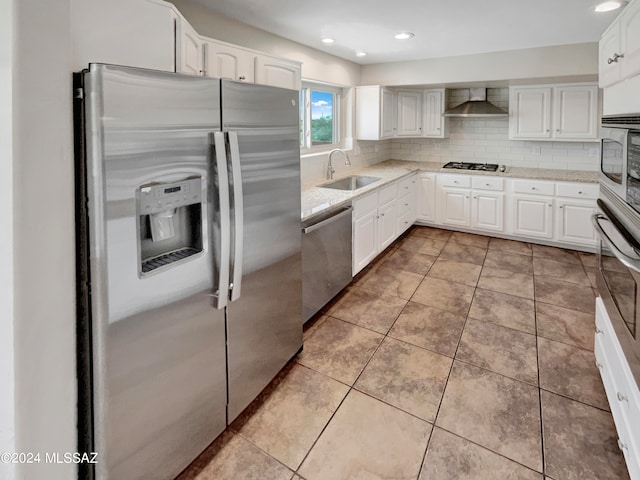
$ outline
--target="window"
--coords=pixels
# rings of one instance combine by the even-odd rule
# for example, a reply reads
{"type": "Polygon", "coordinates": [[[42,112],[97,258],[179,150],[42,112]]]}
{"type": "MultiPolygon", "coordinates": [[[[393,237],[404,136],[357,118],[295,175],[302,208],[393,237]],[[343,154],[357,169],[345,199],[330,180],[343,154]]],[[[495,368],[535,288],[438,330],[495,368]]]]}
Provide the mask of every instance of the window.
{"type": "Polygon", "coordinates": [[[340,143],[339,120],[341,89],[330,86],[320,84],[304,83],[301,92],[300,104],[301,108],[300,117],[300,138],[301,148],[307,148],[336,146],[340,143]]]}

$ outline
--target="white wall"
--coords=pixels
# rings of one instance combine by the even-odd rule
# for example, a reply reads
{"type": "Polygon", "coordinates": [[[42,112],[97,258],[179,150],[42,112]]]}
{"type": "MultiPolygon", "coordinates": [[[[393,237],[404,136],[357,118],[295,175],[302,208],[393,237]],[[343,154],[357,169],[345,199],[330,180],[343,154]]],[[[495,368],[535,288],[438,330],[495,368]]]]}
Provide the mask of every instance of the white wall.
{"type": "Polygon", "coordinates": [[[216,14],[204,7],[189,0],[171,0],[174,4],[199,34],[252,49],[302,62],[302,79],[307,79],[328,82],[343,85],[355,86],[360,84],[360,65],[325,53],[255,28],[224,16],[216,14]]]}
{"type": "Polygon", "coordinates": [[[419,85],[423,84],[438,85],[457,83],[509,81],[519,79],[546,81],[550,83],[565,78],[565,81],[589,81],[597,79],[598,69],[598,43],[585,43],[580,44],[513,50],[482,54],[370,65],[363,65],[361,76],[362,85],[419,85]]]}
{"type": "MultiPolygon", "coordinates": [[[[14,185],[15,352],[16,408],[16,452],[76,452],[75,293],[74,196],[72,140],[70,8],[69,0],[46,2],[39,0],[15,0],[17,26],[14,65],[14,185]]],[[[28,480],[74,479],[77,473],[74,465],[55,465],[43,463],[36,465],[18,465],[16,478],[28,480]]]]}
{"type": "MultiPolygon", "coordinates": [[[[12,109],[13,41],[14,32],[13,23],[14,4],[17,0],[0,1],[0,168],[3,173],[0,177],[0,202],[4,207],[4,216],[0,230],[0,249],[3,253],[0,257],[0,430],[0,452],[15,452],[14,395],[14,322],[13,249],[13,181],[12,109]]],[[[15,479],[15,470],[13,465],[0,463],[0,478],[10,480],[15,479]]]]}
{"type": "MultiPolygon", "coordinates": [[[[524,141],[508,139],[508,118],[449,118],[449,137],[445,139],[392,139],[391,157],[400,160],[423,161],[446,163],[450,161],[482,162],[503,164],[508,166],[568,170],[580,170],[597,171],[599,166],[599,142],[524,141]]],[[[489,88],[487,92],[487,100],[508,112],[509,93],[507,88],[489,88]]],[[[468,89],[458,89],[450,92],[449,108],[468,100],[468,89]]]]}

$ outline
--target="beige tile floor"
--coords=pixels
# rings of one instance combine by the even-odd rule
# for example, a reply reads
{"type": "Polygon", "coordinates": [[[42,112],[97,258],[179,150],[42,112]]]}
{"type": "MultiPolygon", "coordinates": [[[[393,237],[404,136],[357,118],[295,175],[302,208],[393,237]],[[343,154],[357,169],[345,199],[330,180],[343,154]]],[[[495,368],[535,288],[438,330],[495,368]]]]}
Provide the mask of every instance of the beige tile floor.
{"type": "Polygon", "coordinates": [[[178,478],[182,480],[269,479],[296,480],[387,479],[428,480],[546,480],[629,479],[617,445],[615,429],[593,356],[594,314],[594,256],[555,248],[423,227],[415,227],[384,252],[305,328],[304,349],[229,429],[178,478]]]}

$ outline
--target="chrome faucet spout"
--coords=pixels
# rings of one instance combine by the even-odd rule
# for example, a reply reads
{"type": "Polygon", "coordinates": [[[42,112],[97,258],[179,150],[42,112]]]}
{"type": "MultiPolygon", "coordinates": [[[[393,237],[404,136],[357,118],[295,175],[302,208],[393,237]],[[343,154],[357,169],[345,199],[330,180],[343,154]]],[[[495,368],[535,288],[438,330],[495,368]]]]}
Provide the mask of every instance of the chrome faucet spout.
{"type": "Polygon", "coordinates": [[[345,166],[352,166],[347,152],[341,149],[336,148],[330,151],[328,156],[327,175],[327,179],[331,180],[335,171],[332,166],[332,158],[333,154],[337,152],[341,152],[344,156],[345,160],[345,166]]]}

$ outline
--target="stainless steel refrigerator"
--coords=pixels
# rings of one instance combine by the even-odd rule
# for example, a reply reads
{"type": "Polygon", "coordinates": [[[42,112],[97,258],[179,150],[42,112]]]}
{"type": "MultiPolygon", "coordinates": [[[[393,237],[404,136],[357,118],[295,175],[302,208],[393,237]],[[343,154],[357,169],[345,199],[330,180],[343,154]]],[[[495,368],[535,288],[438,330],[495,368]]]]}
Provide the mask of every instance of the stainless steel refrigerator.
{"type": "Polygon", "coordinates": [[[299,116],[297,91],[242,83],[93,63],[88,70],[75,76],[78,253],[79,439],[82,448],[100,453],[95,470],[82,473],[100,479],[173,479],[234,420],[302,346],[301,310],[299,116]]]}

